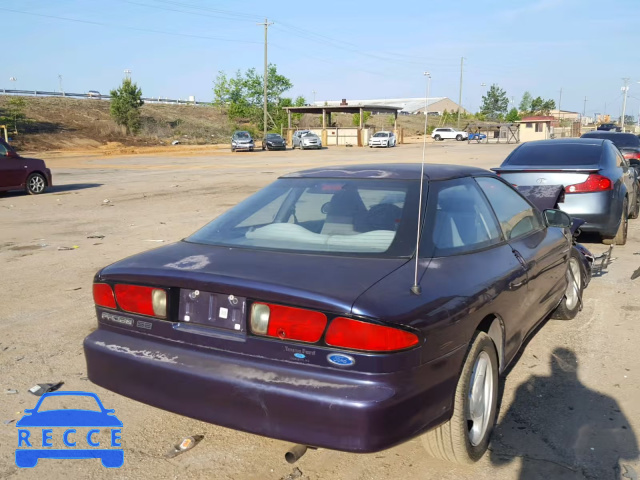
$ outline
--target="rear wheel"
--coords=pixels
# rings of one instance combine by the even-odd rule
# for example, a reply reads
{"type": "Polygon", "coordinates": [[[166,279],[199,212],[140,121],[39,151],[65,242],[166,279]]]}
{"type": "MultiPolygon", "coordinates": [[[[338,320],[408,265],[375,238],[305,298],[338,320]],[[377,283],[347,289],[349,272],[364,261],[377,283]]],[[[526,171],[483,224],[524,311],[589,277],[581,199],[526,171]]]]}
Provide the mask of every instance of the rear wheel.
{"type": "Polygon", "coordinates": [[[442,139],[440,135],[435,135],[434,138],[435,141],[440,141],[442,139]]]}
{"type": "Polygon", "coordinates": [[[426,452],[433,457],[461,464],[470,464],[480,459],[487,449],[491,432],[494,426],[497,410],[498,384],[498,361],[495,347],[490,337],[485,332],[476,332],[470,344],[461,374],[456,387],[452,417],[448,422],[422,435],[421,439],[426,452]]]}
{"type": "Polygon", "coordinates": [[[29,194],[34,195],[40,194],[44,192],[46,188],[47,184],[46,180],[42,174],[38,173],[32,173],[28,178],[26,184],[26,189],[29,194]]]}
{"type": "Polygon", "coordinates": [[[574,248],[572,248],[571,255],[567,267],[566,275],[567,281],[567,287],[564,296],[562,300],[551,316],[556,319],[569,320],[574,319],[581,307],[581,301],[584,284],[581,266],[580,253],[574,248]]]}
{"type": "Polygon", "coordinates": [[[628,226],[628,208],[627,199],[623,200],[623,205],[621,219],[619,227],[615,237],[611,238],[603,238],[602,243],[609,245],[613,244],[618,245],[626,245],[628,226]]]}

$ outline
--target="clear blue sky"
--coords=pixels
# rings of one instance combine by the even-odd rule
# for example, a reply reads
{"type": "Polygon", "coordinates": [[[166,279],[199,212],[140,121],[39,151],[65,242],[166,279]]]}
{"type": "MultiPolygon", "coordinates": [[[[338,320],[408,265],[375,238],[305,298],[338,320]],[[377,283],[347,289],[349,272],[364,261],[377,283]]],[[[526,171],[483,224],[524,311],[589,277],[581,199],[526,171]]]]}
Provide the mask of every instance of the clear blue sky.
{"type": "Polygon", "coordinates": [[[639,0],[549,0],[458,2],[445,1],[361,2],[326,0],[318,2],[175,0],[4,0],[0,2],[0,17],[4,42],[0,72],[0,88],[58,90],[58,74],[63,75],[63,87],[67,92],[108,91],[119,83],[127,67],[145,96],[183,98],[194,94],[199,101],[212,100],[211,83],[219,69],[231,73],[253,67],[263,70],[263,28],[255,24],[267,18],[275,23],[269,30],[269,60],[295,84],[289,96],[303,95],[311,102],[315,90],[317,100],[425,96],[424,70],[432,72],[431,95],[458,99],[460,57],[465,56],[463,105],[475,112],[488,85],[496,82],[518,103],[524,90],[558,102],[562,87],[562,108],[582,112],[584,96],[588,97],[586,113],[602,112],[620,115],[622,77],[632,78],[627,112],[637,116],[640,106],[640,66],[637,42],[640,14],[639,0]]]}

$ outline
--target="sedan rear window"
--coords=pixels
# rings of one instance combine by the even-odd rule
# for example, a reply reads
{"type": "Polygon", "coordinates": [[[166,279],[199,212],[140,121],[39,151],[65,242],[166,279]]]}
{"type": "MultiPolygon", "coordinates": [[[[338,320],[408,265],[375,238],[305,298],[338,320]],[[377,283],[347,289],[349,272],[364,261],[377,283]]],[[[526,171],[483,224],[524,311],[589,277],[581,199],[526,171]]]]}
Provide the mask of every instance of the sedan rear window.
{"type": "Polygon", "coordinates": [[[503,163],[502,166],[530,166],[534,167],[543,166],[574,166],[597,165],[600,161],[602,153],[602,146],[591,144],[551,142],[552,143],[542,143],[531,142],[522,145],[511,153],[503,163]]]}
{"type": "Polygon", "coordinates": [[[609,140],[615,144],[619,148],[640,148],[640,138],[633,134],[621,133],[611,133],[599,131],[592,132],[586,133],[581,138],[594,138],[605,139],[609,140]]]}
{"type": "Polygon", "coordinates": [[[186,239],[190,242],[239,247],[318,253],[362,254],[388,256],[412,256],[415,244],[419,182],[415,181],[359,179],[304,179],[281,179],[252,196],[186,239]]]}

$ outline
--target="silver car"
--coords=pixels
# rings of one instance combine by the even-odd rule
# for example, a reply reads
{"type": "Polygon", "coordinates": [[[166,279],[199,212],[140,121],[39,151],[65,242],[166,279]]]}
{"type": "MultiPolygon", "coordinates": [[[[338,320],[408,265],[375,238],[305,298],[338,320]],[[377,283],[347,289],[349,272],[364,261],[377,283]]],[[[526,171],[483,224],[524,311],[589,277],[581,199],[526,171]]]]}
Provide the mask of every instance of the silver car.
{"type": "Polygon", "coordinates": [[[607,140],[582,138],[578,139],[544,140],[524,143],[514,150],[505,160],[500,167],[493,170],[504,179],[516,186],[549,185],[563,185],[565,189],[565,200],[559,207],[573,217],[587,221],[580,230],[599,233],[604,244],[626,244],[628,218],[637,218],[640,211],[640,197],[638,190],[637,173],[611,141],[607,140]]]}
{"type": "Polygon", "coordinates": [[[315,148],[319,149],[323,147],[322,146],[321,140],[317,135],[312,132],[308,130],[301,130],[295,132],[292,139],[292,147],[294,150],[297,146],[302,150],[310,148],[315,148]]]}
{"type": "Polygon", "coordinates": [[[236,131],[233,135],[231,141],[231,151],[234,152],[238,150],[244,150],[253,151],[255,146],[254,141],[249,132],[245,131],[236,131]]]}

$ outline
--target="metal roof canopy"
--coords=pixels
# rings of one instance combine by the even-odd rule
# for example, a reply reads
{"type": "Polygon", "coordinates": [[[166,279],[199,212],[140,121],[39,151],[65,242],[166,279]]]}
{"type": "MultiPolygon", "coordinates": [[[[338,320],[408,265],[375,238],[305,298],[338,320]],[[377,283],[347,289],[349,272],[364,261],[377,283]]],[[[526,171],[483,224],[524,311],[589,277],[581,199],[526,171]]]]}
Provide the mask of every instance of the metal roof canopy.
{"type": "Polygon", "coordinates": [[[328,113],[360,113],[360,111],[369,111],[373,113],[383,113],[394,114],[403,109],[403,107],[372,105],[341,105],[337,106],[312,106],[290,107],[283,107],[287,112],[294,113],[323,114],[323,112],[328,113]]]}

